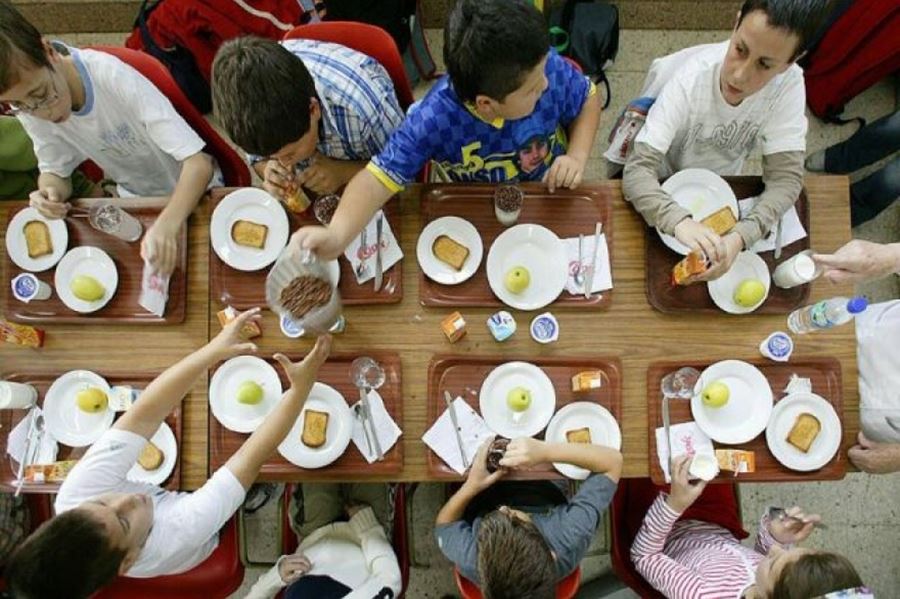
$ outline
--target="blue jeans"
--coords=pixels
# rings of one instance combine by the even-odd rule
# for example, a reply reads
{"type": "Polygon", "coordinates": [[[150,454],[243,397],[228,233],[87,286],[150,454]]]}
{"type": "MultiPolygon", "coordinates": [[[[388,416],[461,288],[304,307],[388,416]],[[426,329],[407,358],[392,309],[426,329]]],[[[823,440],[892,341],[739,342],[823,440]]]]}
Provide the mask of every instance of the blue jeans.
{"type": "MultiPolygon", "coordinates": [[[[862,128],[848,139],[827,149],[825,155],[825,171],[831,173],[851,173],[867,165],[882,159],[900,150],[900,110],[881,118],[862,128]]],[[[895,157],[882,168],[850,186],[852,226],[856,226],[871,219],[894,202],[900,195],[900,157],[895,157]]]]}

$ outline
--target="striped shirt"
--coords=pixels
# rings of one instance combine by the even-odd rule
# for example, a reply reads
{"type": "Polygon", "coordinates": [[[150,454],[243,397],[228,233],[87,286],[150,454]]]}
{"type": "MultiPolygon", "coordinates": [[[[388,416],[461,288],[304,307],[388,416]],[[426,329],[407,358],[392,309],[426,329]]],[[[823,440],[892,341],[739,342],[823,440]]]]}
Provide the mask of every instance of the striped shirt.
{"type": "MultiPolygon", "coordinates": [[[[322,116],[319,126],[318,153],[333,159],[358,161],[367,160],[382,150],[390,135],[403,119],[391,79],[381,64],[369,56],[338,44],[301,39],[292,39],[279,42],[304,63],[314,82],[322,116]]],[[[249,155],[251,164],[263,157],[249,155]]],[[[308,165],[308,160],[297,164],[301,169],[308,165]]]]}
{"type": "Polygon", "coordinates": [[[680,515],[668,506],[665,494],[660,494],[649,510],[631,549],[631,558],[638,572],[655,588],[670,599],[738,599],[755,581],[756,568],[776,541],[769,532],[766,517],[761,521],[754,550],[744,546],[727,530],[717,525],[696,520],[677,521],[680,515]]]}

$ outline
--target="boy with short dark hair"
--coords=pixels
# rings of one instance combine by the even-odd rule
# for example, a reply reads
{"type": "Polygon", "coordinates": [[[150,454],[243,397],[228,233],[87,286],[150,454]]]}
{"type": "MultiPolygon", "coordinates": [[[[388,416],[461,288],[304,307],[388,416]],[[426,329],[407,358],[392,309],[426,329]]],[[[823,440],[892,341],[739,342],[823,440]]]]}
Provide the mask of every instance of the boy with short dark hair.
{"type": "Polygon", "coordinates": [[[217,53],[212,70],[212,94],[215,111],[224,129],[236,144],[249,153],[250,162],[264,181],[263,186],[272,195],[283,199],[290,188],[301,185],[319,194],[335,193],[363,167],[368,159],[380,152],[403,117],[392,82],[384,67],[371,57],[338,44],[302,39],[291,39],[280,42],[254,37],[243,37],[226,42],[217,53]]]}
{"type": "Polygon", "coordinates": [[[386,201],[415,178],[429,160],[438,173],[453,181],[545,181],[551,193],[558,187],[575,188],[580,184],[599,122],[601,108],[595,86],[550,48],[546,23],[532,3],[521,0],[459,0],[451,11],[445,31],[444,55],[449,75],[438,81],[421,101],[412,106],[402,126],[392,135],[386,147],[348,185],[329,227],[303,227],[291,242],[314,250],[322,259],[337,257],[386,201]]]}
{"type": "Polygon", "coordinates": [[[822,4],[820,0],[745,0],[738,14],[730,41],[691,49],[659,60],[650,71],[663,64],[669,71],[659,75],[669,78],[649,112],[624,169],[623,193],[649,224],[674,237],[690,248],[703,251],[713,263],[710,269],[695,280],[712,280],[727,272],[737,255],[767,234],[796,200],[801,192],[807,127],[803,73],[797,63],[817,26],[822,4]],[[691,167],[708,169],[722,175],[738,175],[746,158],[757,144],[762,148],[764,190],[755,206],[722,238],[709,227],[693,219],[691,213],[675,203],[660,187],[659,177],[691,167]]]}

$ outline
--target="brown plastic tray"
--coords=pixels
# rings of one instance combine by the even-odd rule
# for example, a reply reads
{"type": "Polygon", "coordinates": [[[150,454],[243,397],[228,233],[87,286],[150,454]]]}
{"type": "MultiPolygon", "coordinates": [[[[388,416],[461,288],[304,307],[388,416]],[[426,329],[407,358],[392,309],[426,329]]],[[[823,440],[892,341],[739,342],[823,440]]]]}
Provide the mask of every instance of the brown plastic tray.
{"type": "MultiPolygon", "coordinates": [[[[179,233],[179,243],[176,267],[170,279],[169,297],[163,317],[159,317],[147,311],[139,305],[143,270],[143,260],[140,255],[140,242],[129,243],[95,230],[90,226],[86,217],[65,218],[69,236],[68,249],[80,246],[94,246],[104,250],[113,260],[118,270],[118,284],[116,292],[107,305],[93,313],[83,314],[70,309],[60,300],[54,284],[55,267],[40,273],[34,273],[39,279],[48,283],[55,290],[48,300],[23,303],[13,296],[9,280],[24,271],[14,264],[4,250],[5,272],[3,298],[3,308],[10,320],[30,324],[57,323],[86,324],[111,324],[126,323],[149,324],[176,324],[184,321],[186,313],[187,285],[187,228],[183,226],[179,233]]],[[[140,220],[146,231],[155,221],[161,212],[160,208],[134,208],[127,211],[140,220]]],[[[8,223],[18,211],[26,208],[28,204],[19,204],[8,209],[8,223]]]]}
{"type": "MultiPolygon", "coordinates": [[[[648,228],[646,234],[646,293],[648,301],[654,308],[664,313],[683,312],[703,312],[722,313],[710,296],[705,283],[697,283],[687,286],[678,286],[671,283],[671,270],[683,257],[664,245],[655,229],[648,228]]],[[[754,312],[766,314],[786,314],[807,303],[810,291],[810,285],[803,285],[789,289],[782,289],[772,283],[768,299],[754,312]]],[[[759,195],[765,188],[760,177],[741,176],[725,178],[739,200],[759,195]]],[[[773,272],[778,263],[810,248],[810,240],[808,236],[782,248],[781,258],[776,263],[773,250],[758,254],[773,272]]],[[[808,198],[804,187],[795,205],[801,222],[808,234],[810,230],[808,198]]]]}
{"type": "MultiPolygon", "coordinates": [[[[812,358],[804,360],[779,363],[760,360],[751,361],[768,379],[776,403],[786,395],[782,392],[793,374],[811,379],[813,392],[831,402],[843,424],[842,372],[840,362],[833,358],[812,358]]],[[[737,477],[738,482],[767,482],[829,480],[840,480],[846,475],[845,447],[841,447],[830,462],[817,471],[800,472],[789,469],[778,462],[769,450],[764,431],[748,443],[737,445],[725,445],[712,441],[715,448],[731,448],[755,451],[756,472],[744,473],[737,477]]],[[[665,484],[657,453],[655,429],[662,426],[660,382],[665,375],[683,366],[691,366],[701,371],[710,364],[701,363],[653,362],[648,368],[647,381],[649,458],[651,478],[655,484],[665,484]]],[[[672,425],[693,420],[689,400],[670,399],[669,403],[670,421],[672,425]]],[[[731,472],[723,472],[712,482],[732,482],[736,479],[731,472]]]]}
{"type": "MultiPolygon", "coordinates": [[[[210,247],[209,266],[211,296],[223,306],[230,305],[237,309],[243,310],[258,306],[266,307],[265,282],[270,266],[258,271],[248,272],[233,269],[222,261],[210,247]]],[[[341,274],[339,288],[343,305],[387,304],[400,302],[403,296],[402,277],[402,260],[383,272],[383,288],[375,293],[372,279],[361,285],[357,284],[349,262],[342,256],[339,260],[341,274]]],[[[386,204],[383,209],[395,238],[401,241],[401,221],[398,200],[394,199],[386,204]]],[[[289,220],[289,228],[292,233],[302,226],[319,224],[309,210],[301,216],[285,210],[289,220]]],[[[236,188],[215,188],[210,193],[210,215],[214,211],[219,202],[236,188]]]]}
{"type": "MultiPolygon", "coordinates": [[[[303,469],[289,462],[276,452],[262,467],[258,480],[265,481],[294,482],[315,477],[343,480],[360,477],[396,474],[402,470],[403,462],[402,448],[403,444],[402,436],[391,449],[386,451],[384,460],[369,464],[351,441],[343,455],[330,465],[317,469],[303,469]]],[[[387,411],[399,426],[403,427],[402,408],[401,366],[399,354],[392,352],[369,352],[365,354],[377,360],[385,370],[386,376],[385,383],[378,391],[384,402],[387,411]]],[[[226,462],[251,435],[232,431],[221,425],[210,409],[209,414],[209,470],[211,474],[226,462]]],[[[362,354],[331,355],[320,369],[316,380],[337,389],[350,406],[358,401],[360,394],[349,378],[350,363],[362,354]]],[[[280,366],[272,359],[266,360],[276,368],[284,388],[288,389],[288,382],[280,366]]],[[[295,361],[303,356],[287,353],[288,357],[295,361]]]]}
{"type": "MultiPolygon", "coordinates": [[[[556,411],[570,403],[581,401],[590,401],[603,405],[621,423],[622,402],[621,397],[621,362],[617,357],[560,357],[521,359],[541,368],[552,381],[556,395],[556,411]],[[602,370],[608,379],[602,388],[583,393],[572,392],[571,377],[584,370],[602,370]]],[[[433,358],[429,366],[428,377],[427,420],[426,430],[430,429],[446,408],[443,391],[448,390],[453,398],[460,396],[479,413],[479,391],[484,380],[495,367],[517,359],[482,356],[438,355],[433,358]]],[[[428,447],[426,454],[429,477],[443,479],[458,479],[462,478],[428,447]]],[[[525,472],[510,472],[504,479],[537,479],[564,478],[550,463],[525,472]]],[[[544,431],[535,436],[543,439],[544,431]]]]}
{"type": "MultiPolygon", "coordinates": [[[[443,285],[433,281],[420,272],[419,296],[422,305],[447,308],[454,307],[502,307],[502,303],[492,292],[487,278],[486,267],[488,252],[495,239],[508,228],[499,223],[494,214],[493,196],[496,185],[484,184],[436,184],[423,187],[421,198],[422,229],[430,222],[443,216],[458,216],[472,223],[480,233],[484,249],[482,263],[475,274],[465,282],[455,285],[443,285]]],[[[613,253],[612,197],[605,187],[585,184],[575,190],[559,189],[551,195],[542,184],[520,184],[526,197],[518,223],[538,223],[548,228],[562,239],[583,234],[587,237],[593,236],[595,223],[602,222],[607,241],[611,262],[613,253]]],[[[575,307],[598,309],[608,309],[612,302],[612,289],[593,294],[590,300],[582,295],[572,295],[565,289],[552,304],[550,308],[575,307]]]]}
{"type": "MultiPolygon", "coordinates": [[[[3,459],[0,459],[0,491],[15,490],[18,464],[6,453],[7,439],[9,434],[16,425],[28,415],[28,410],[7,409],[0,411],[0,446],[3,452],[3,459]]],[[[36,371],[0,375],[0,380],[32,384],[39,392],[38,405],[43,406],[44,396],[51,385],[63,372],[36,371]]],[[[182,423],[180,403],[165,420],[174,433],[179,450],[173,471],[163,485],[167,490],[178,490],[180,486],[182,423]]],[[[145,389],[158,374],[150,372],[134,372],[108,373],[98,372],[111,386],[120,385],[127,385],[137,389],[145,389]]],[[[61,483],[27,483],[22,486],[25,493],[57,493],[61,483]]],[[[73,448],[58,442],[59,450],[57,460],[66,460],[79,459],[89,447],[73,448]]]]}

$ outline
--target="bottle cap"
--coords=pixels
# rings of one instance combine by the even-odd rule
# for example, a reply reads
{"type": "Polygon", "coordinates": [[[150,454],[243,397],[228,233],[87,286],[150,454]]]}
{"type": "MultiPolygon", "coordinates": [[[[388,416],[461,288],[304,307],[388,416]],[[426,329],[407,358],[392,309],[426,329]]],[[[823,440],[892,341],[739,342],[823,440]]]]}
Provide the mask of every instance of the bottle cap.
{"type": "Polygon", "coordinates": [[[868,306],[868,301],[865,297],[859,296],[861,297],[855,297],[848,302],[847,307],[848,312],[852,314],[857,314],[865,311],[868,306]]]}
{"type": "Polygon", "coordinates": [[[535,317],[532,321],[530,327],[531,335],[535,341],[544,344],[550,343],[556,341],[559,336],[559,325],[557,320],[550,312],[546,312],[535,317]]]}

